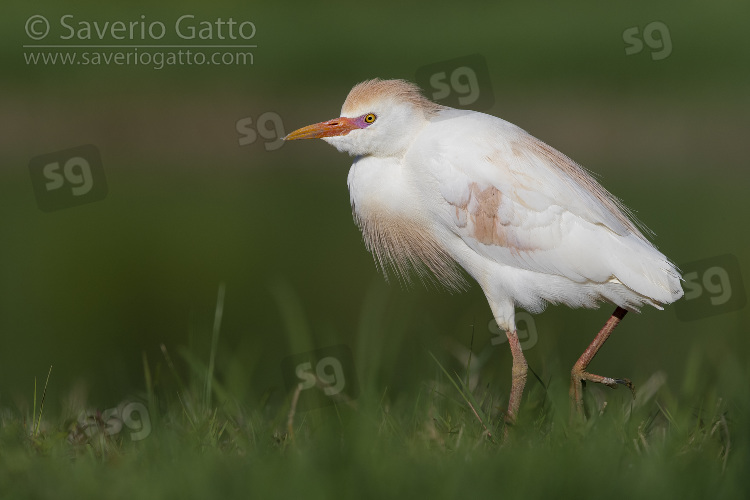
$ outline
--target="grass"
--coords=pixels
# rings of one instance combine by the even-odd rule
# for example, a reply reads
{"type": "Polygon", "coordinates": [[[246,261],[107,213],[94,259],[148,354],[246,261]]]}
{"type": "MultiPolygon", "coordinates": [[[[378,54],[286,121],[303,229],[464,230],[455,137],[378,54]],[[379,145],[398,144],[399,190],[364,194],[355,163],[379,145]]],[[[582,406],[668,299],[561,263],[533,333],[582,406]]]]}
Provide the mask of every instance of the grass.
{"type": "MultiPolygon", "coordinates": [[[[167,347],[162,345],[163,360],[144,360],[143,406],[147,407],[151,432],[143,439],[132,441],[125,427],[113,434],[107,431],[113,422],[98,410],[82,421],[79,416],[88,406],[73,394],[59,415],[36,413],[36,397],[31,415],[5,407],[0,414],[0,493],[3,498],[65,498],[69,496],[107,498],[236,498],[257,497],[302,498],[418,496],[428,498],[452,498],[471,494],[515,498],[553,497],[744,498],[747,494],[747,420],[739,400],[721,397],[719,393],[675,395],[660,372],[641,385],[635,401],[626,392],[587,386],[588,421],[570,423],[565,381],[546,382],[530,377],[518,422],[503,441],[504,380],[483,379],[483,371],[470,361],[451,372],[451,359],[432,355],[435,371],[392,394],[392,388],[365,384],[359,398],[304,412],[295,407],[298,390],[252,404],[226,390],[220,380],[221,367],[215,363],[224,297],[223,284],[219,291],[209,353],[182,349],[176,363],[167,347]]],[[[289,291],[276,293],[282,309],[291,315],[297,306],[289,291]]],[[[308,330],[297,322],[297,335],[308,330]]],[[[287,318],[290,326],[300,318],[287,318]]]]}

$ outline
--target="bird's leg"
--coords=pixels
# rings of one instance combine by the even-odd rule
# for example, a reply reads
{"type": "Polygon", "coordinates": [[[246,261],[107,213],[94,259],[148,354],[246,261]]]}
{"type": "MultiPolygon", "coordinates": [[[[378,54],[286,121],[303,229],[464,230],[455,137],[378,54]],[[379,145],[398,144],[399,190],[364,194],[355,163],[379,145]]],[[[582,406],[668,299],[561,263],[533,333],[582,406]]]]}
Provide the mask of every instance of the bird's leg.
{"type": "Polygon", "coordinates": [[[506,415],[506,423],[511,425],[515,423],[517,417],[521,399],[527,377],[528,366],[523,353],[516,331],[506,331],[506,335],[508,339],[513,359],[512,370],[512,383],[508,407],[508,411],[506,415]]]}
{"type": "Polygon", "coordinates": [[[633,384],[627,379],[615,379],[589,373],[585,371],[588,365],[615,328],[623,318],[628,311],[618,306],[612,315],[599,332],[594,339],[575,364],[571,372],[571,378],[570,395],[572,407],[571,408],[571,417],[574,412],[581,418],[585,418],[585,415],[582,394],[583,382],[588,381],[597,383],[601,383],[610,387],[615,388],[617,384],[622,384],[628,386],[635,397],[635,390],[633,384]]]}

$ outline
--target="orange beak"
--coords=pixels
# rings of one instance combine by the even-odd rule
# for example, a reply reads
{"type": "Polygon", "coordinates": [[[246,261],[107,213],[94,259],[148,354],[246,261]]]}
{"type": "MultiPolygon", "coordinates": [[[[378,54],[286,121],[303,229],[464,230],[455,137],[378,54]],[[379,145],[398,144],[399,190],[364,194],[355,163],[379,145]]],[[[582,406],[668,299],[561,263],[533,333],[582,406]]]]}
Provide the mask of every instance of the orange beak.
{"type": "Polygon", "coordinates": [[[361,128],[354,119],[343,117],[310,125],[296,130],[284,137],[283,140],[292,140],[303,139],[320,138],[336,136],[344,136],[353,130],[361,128]]]}

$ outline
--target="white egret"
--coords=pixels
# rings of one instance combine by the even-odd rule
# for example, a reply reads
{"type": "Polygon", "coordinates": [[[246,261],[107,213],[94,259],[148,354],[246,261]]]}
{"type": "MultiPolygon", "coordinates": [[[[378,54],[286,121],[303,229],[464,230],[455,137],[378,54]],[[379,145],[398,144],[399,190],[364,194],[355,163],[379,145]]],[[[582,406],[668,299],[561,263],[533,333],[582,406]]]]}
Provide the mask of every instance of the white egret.
{"type": "Polygon", "coordinates": [[[648,305],[660,308],[682,297],[681,277],[676,267],[646,239],[628,210],[573,160],[509,122],[483,113],[446,107],[425,99],[417,86],[406,81],[374,79],[355,85],[344,102],[340,117],[301,128],[284,137],[288,140],[318,138],[355,157],[347,178],[355,221],[361,228],[366,246],[384,272],[390,269],[408,281],[410,271],[423,279],[432,279],[452,290],[465,288],[463,269],[482,287],[498,326],[506,332],[513,358],[512,382],[506,419],[511,424],[517,417],[528,369],[516,331],[515,310],[519,306],[533,313],[541,311],[547,303],[590,308],[607,301],[617,309],[571,370],[570,395],[574,411],[583,415],[582,384],[586,381],[634,388],[628,379],[604,377],[587,372],[586,367],[627,311],[648,305]]]}

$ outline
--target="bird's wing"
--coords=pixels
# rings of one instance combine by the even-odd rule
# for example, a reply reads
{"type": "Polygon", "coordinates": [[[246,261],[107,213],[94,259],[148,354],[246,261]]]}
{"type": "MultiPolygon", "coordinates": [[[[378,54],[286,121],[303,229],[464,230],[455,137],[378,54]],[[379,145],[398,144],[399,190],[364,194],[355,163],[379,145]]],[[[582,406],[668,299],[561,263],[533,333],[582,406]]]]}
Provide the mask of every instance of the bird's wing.
{"type": "Polygon", "coordinates": [[[444,205],[443,222],[477,253],[500,264],[544,274],[563,277],[578,283],[622,283],[639,294],[662,303],[671,302],[679,285],[679,277],[673,265],[649,243],[630,219],[627,210],[583,169],[569,158],[515,126],[500,119],[477,113],[456,112],[430,124],[428,136],[434,140],[428,168],[436,180],[444,205]]]}

